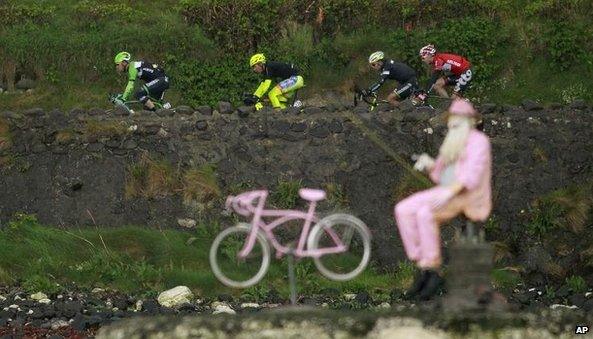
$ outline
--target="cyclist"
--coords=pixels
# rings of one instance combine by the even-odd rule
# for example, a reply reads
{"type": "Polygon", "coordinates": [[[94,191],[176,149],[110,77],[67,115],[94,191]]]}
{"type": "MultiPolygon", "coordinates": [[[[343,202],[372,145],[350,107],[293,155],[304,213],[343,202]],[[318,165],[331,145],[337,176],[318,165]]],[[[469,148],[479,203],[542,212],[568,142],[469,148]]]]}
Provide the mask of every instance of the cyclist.
{"type": "MultiPolygon", "coordinates": [[[[163,100],[165,91],[169,88],[169,79],[164,70],[156,64],[144,61],[131,61],[131,55],[127,52],[120,52],[115,56],[114,61],[116,65],[116,69],[119,73],[128,72],[128,83],[123,93],[117,96],[124,101],[128,101],[134,89],[134,86],[137,79],[142,79],[145,83],[135,94],[135,97],[143,104],[145,109],[152,111],[156,110],[155,101],[159,102],[163,100]]],[[[162,107],[167,108],[171,107],[169,103],[165,103],[162,107]]]]}
{"type": "Polygon", "coordinates": [[[395,90],[388,95],[387,99],[392,106],[397,106],[401,100],[405,99],[415,92],[418,87],[418,84],[415,70],[406,64],[389,59],[385,59],[384,52],[380,51],[372,53],[369,57],[369,64],[372,69],[380,73],[380,79],[366,91],[362,95],[376,95],[376,93],[383,84],[388,79],[397,81],[399,85],[395,90]]]}
{"type": "Polygon", "coordinates": [[[432,44],[421,48],[419,54],[423,62],[432,67],[432,74],[427,87],[426,94],[430,93],[433,88],[442,97],[450,97],[444,87],[454,85],[452,97],[457,98],[462,98],[462,94],[467,88],[472,79],[471,63],[465,58],[456,54],[444,53],[438,53],[432,44]]]}
{"type": "Polygon", "coordinates": [[[263,76],[263,80],[254,93],[254,97],[245,99],[244,102],[248,105],[254,105],[257,110],[263,109],[263,104],[259,101],[263,95],[267,93],[271,104],[274,108],[279,109],[286,108],[286,104],[289,98],[293,96],[296,91],[304,86],[304,81],[303,77],[299,75],[298,69],[292,64],[271,61],[267,61],[264,54],[259,53],[254,55],[250,59],[250,66],[253,71],[263,76]],[[273,81],[281,80],[270,91],[269,89],[273,81]]]}

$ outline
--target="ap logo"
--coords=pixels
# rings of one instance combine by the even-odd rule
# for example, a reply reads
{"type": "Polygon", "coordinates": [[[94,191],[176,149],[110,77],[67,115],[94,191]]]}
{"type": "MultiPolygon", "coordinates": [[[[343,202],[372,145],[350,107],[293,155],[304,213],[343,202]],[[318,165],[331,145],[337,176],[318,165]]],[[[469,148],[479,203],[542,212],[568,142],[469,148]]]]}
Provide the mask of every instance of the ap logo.
{"type": "Polygon", "coordinates": [[[584,334],[588,333],[589,329],[589,326],[587,326],[577,325],[575,329],[575,334],[584,334]]]}

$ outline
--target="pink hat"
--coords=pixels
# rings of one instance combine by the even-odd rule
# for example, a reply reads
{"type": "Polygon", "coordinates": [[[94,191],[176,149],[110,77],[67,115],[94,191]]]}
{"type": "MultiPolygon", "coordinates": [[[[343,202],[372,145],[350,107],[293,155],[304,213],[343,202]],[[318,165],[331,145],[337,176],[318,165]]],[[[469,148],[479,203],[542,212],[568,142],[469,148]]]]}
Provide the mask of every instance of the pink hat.
{"type": "Polygon", "coordinates": [[[449,114],[469,117],[475,117],[477,113],[471,103],[465,100],[461,99],[454,99],[448,110],[449,114]]]}

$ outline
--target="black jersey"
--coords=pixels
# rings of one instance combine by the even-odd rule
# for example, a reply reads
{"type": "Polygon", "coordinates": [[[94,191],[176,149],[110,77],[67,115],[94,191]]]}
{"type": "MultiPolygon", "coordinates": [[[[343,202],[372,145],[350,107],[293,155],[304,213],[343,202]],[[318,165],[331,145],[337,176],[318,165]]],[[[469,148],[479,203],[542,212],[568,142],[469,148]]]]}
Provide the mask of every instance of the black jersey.
{"type": "Polygon", "coordinates": [[[416,78],[416,71],[406,64],[389,59],[384,61],[380,74],[380,78],[375,85],[371,86],[370,91],[373,92],[377,91],[383,84],[387,79],[394,80],[401,84],[408,82],[416,78]]]}
{"type": "Polygon", "coordinates": [[[129,74],[130,80],[140,79],[146,82],[150,82],[156,79],[161,78],[166,76],[165,72],[159,65],[144,61],[135,61],[130,64],[129,69],[129,74]]]}
{"type": "Polygon", "coordinates": [[[265,63],[265,69],[263,75],[265,79],[278,80],[278,79],[282,80],[287,79],[293,76],[299,75],[298,69],[292,64],[277,62],[270,61],[265,63]]]}

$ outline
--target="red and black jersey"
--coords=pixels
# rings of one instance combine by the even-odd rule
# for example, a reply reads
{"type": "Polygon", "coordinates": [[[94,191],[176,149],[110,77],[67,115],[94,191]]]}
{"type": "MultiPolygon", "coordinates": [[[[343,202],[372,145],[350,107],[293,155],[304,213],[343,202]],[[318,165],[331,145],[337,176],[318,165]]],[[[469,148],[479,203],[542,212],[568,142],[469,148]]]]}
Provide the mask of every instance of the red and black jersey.
{"type": "Polygon", "coordinates": [[[448,75],[452,74],[458,76],[460,76],[462,73],[471,68],[471,64],[468,60],[461,56],[453,54],[443,53],[437,53],[434,57],[432,65],[433,71],[437,72],[442,72],[448,75]]]}

